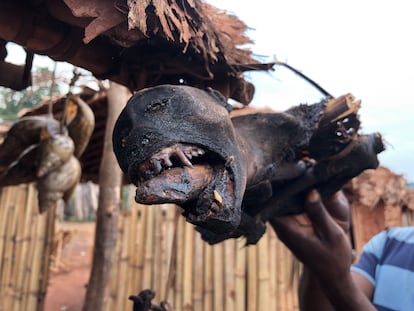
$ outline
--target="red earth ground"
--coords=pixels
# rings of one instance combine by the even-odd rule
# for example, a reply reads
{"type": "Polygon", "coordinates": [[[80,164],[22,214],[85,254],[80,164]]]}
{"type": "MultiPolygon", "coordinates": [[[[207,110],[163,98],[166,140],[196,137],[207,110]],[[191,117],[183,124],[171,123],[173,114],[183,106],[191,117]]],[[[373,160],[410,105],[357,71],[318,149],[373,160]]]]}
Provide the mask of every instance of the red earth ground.
{"type": "Polygon", "coordinates": [[[66,232],[71,232],[71,237],[67,244],[63,245],[61,260],[57,267],[52,268],[50,274],[46,298],[44,311],[77,311],[82,310],[82,307],[89,275],[92,260],[95,223],[69,223],[65,222],[58,224],[56,232],[63,230],[66,232]]]}

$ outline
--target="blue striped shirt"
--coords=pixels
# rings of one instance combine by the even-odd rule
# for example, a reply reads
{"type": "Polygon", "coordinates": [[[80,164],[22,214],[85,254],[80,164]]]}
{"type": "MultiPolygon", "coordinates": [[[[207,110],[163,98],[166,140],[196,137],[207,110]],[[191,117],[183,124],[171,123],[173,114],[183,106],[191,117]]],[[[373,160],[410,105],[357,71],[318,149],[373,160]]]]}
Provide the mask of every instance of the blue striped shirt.
{"type": "Polygon", "coordinates": [[[410,311],[414,311],[414,227],[395,227],[382,232],[373,237],[365,246],[358,262],[352,268],[351,270],[361,274],[373,284],[374,288],[373,303],[377,309],[387,311],[391,310],[410,311]]]}

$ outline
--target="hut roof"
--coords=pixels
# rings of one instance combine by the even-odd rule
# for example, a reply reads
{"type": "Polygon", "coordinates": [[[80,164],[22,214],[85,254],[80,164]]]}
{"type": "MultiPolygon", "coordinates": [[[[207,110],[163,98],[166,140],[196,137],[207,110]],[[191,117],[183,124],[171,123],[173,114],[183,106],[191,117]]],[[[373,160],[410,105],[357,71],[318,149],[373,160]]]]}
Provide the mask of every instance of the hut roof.
{"type": "MultiPolygon", "coordinates": [[[[0,2],[0,49],[4,52],[5,43],[14,42],[36,53],[46,55],[56,60],[68,62],[91,71],[97,78],[113,80],[127,86],[132,90],[165,83],[185,83],[198,87],[215,87],[227,95],[245,104],[249,103],[253,95],[253,86],[244,80],[243,72],[249,70],[268,70],[272,64],[260,64],[253,58],[250,50],[242,45],[252,42],[245,34],[247,27],[241,20],[200,0],[161,0],[143,1],[121,0],[89,0],[21,1],[6,0],[0,2]]],[[[4,58],[3,52],[0,56],[0,64],[4,58]]]]}
{"type": "Polygon", "coordinates": [[[385,204],[390,205],[395,205],[406,206],[414,210],[414,192],[407,188],[407,180],[401,175],[395,173],[385,167],[380,167],[374,170],[367,170],[363,172],[358,176],[353,179],[346,185],[345,189],[348,198],[352,201],[356,201],[368,207],[373,208],[381,201],[385,204]]]}

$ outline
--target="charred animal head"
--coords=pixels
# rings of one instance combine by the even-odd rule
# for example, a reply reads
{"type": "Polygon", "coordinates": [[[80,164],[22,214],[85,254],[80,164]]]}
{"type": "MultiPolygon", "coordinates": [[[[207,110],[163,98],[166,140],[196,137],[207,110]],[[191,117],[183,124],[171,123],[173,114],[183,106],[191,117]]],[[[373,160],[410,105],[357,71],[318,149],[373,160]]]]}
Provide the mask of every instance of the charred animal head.
{"type": "Polygon", "coordinates": [[[218,233],[229,232],[239,226],[241,215],[241,204],[246,182],[245,166],[240,158],[236,135],[224,100],[220,101],[220,96],[202,90],[185,86],[164,85],[140,91],[132,97],[118,119],[114,129],[113,138],[114,151],[122,170],[137,187],[136,201],[145,204],[176,203],[184,209],[184,215],[190,222],[218,233]]]}

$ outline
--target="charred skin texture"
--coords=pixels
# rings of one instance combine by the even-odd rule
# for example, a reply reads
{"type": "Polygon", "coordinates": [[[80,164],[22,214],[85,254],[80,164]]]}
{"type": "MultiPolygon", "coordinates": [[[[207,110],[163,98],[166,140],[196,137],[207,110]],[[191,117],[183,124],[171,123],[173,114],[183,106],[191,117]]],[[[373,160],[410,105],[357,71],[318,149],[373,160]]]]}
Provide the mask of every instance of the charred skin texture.
{"type": "Polygon", "coordinates": [[[212,244],[231,238],[245,236],[247,244],[255,244],[265,231],[265,221],[271,217],[303,212],[305,194],[312,188],[317,188],[325,198],[337,191],[348,181],[366,169],[378,167],[377,154],[384,149],[381,136],[377,134],[358,136],[359,120],[357,113],[360,105],[350,94],[334,99],[310,105],[299,105],[281,113],[259,113],[230,118],[225,99],[213,91],[204,91],[186,86],[165,85],[143,90],[132,97],[117,121],[113,136],[114,150],[121,168],[137,187],[136,201],[144,204],[175,203],[182,207],[187,220],[196,225],[204,240],[212,244]]]}
{"type": "Polygon", "coordinates": [[[11,127],[4,141],[0,146],[0,187],[32,182],[36,182],[38,193],[39,212],[43,212],[55,204],[58,199],[68,200],[70,196],[80,179],[81,169],[78,159],[86,148],[94,128],[94,116],[91,108],[78,97],[70,97],[68,101],[67,110],[64,122],[67,126],[67,133],[62,133],[61,124],[51,116],[31,116],[20,119],[11,127]]]}
{"type": "Polygon", "coordinates": [[[207,92],[196,88],[181,86],[162,85],[157,87],[146,89],[134,95],[130,100],[118,119],[114,129],[113,138],[114,151],[121,168],[138,189],[135,201],[146,204],[152,204],[156,193],[164,193],[159,202],[177,203],[185,209],[184,214],[189,222],[221,234],[233,231],[241,222],[241,205],[246,184],[246,168],[243,162],[235,158],[241,156],[240,143],[230,119],[225,100],[219,101],[220,94],[207,92]],[[184,185],[193,183],[189,174],[197,178],[197,186],[191,186],[185,189],[184,185]],[[169,196],[168,191],[173,194],[169,196]]]}

